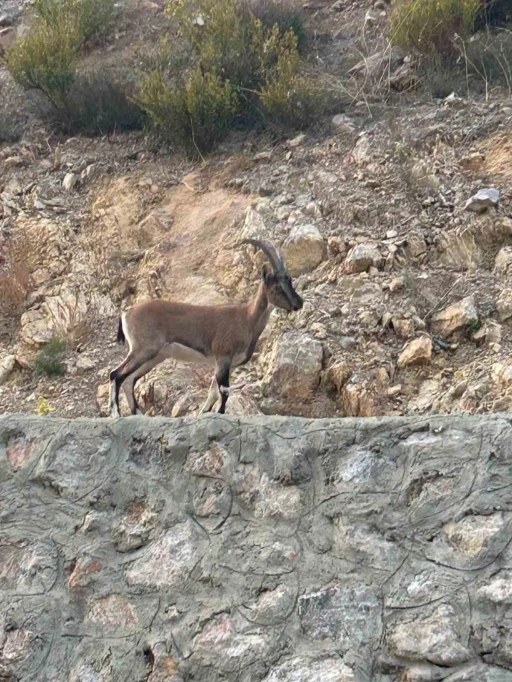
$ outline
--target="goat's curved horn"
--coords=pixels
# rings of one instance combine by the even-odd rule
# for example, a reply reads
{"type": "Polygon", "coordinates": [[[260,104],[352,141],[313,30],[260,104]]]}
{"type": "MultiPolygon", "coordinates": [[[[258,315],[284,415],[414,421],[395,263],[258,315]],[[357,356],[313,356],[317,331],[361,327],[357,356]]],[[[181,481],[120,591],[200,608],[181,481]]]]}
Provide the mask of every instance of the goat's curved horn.
{"type": "Polygon", "coordinates": [[[241,241],[240,244],[250,244],[263,251],[268,258],[275,272],[281,271],[285,270],[285,266],[283,261],[279,254],[274,246],[266,242],[256,239],[249,238],[241,241]]]}

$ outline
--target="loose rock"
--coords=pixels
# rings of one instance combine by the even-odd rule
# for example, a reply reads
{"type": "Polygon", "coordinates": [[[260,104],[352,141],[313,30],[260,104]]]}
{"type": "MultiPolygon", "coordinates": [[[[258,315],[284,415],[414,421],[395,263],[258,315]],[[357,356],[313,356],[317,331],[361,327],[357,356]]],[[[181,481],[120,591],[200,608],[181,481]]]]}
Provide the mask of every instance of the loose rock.
{"type": "Polygon", "coordinates": [[[63,183],[63,188],[68,192],[69,192],[77,185],[78,181],[78,176],[73,173],[67,173],[64,178],[63,183]]]}
{"type": "Polygon", "coordinates": [[[506,321],[512,317],[512,289],[504,289],[501,293],[497,301],[496,306],[500,321],[506,321]]]}
{"type": "Polygon", "coordinates": [[[287,240],[283,246],[284,255],[287,268],[292,276],[297,276],[311,271],[319,265],[324,259],[327,251],[325,242],[318,228],[313,225],[298,226],[293,228],[287,240]]]}
{"type": "Polygon", "coordinates": [[[447,337],[455,333],[464,330],[469,326],[476,326],[479,322],[479,317],[474,295],[462,299],[462,300],[447,307],[432,317],[431,325],[431,329],[434,334],[447,337]]]}
{"type": "Polygon", "coordinates": [[[350,117],[345,114],[339,114],[334,116],[331,122],[331,132],[336,135],[345,134],[350,134],[356,132],[356,125],[350,117]]]}
{"type": "Polygon", "coordinates": [[[306,139],[306,135],[304,134],[299,134],[299,135],[292,139],[288,141],[287,146],[290,148],[296,148],[301,146],[305,143],[306,139]]]}
{"type": "Polygon", "coordinates": [[[411,365],[426,364],[430,362],[432,353],[432,343],[430,338],[425,335],[407,343],[399,357],[397,364],[398,368],[403,368],[411,365]]]}
{"type": "Polygon", "coordinates": [[[0,360],[0,385],[6,382],[14,370],[16,363],[16,357],[13,355],[8,355],[0,360]]]}
{"type": "Polygon", "coordinates": [[[298,401],[312,398],[320,380],[320,373],[322,368],[323,354],[322,344],[308,335],[300,332],[290,331],[282,335],[275,347],[271,373],[271,382],[272,390],[282,398],[298,401]]]}
{"type": "Polygon", "coordinates": [[[372,243],[364,243],[356,246],[349,251],[345,263],[345,271],[350,274],[367,271],[371,266],[378,268],[382,265],[383,258],[377,246],[372,243]]]}
{"type": "Polygon", "coordinates": [[[465,206],[465,210],[477,213],[485,212],[487,209],[498,206],[500,198],[500,191],[494,188],[486,188],[480,190],[468,200],[465,206]]]}
{"type": "Polygon", "coordinates": [[[494,272],[499,275],[505,275],[512,271],[511,267],[512,265],[512,247],[508,246],[504,246],[498,253],[496,257],[495,262],[494,272]]]}

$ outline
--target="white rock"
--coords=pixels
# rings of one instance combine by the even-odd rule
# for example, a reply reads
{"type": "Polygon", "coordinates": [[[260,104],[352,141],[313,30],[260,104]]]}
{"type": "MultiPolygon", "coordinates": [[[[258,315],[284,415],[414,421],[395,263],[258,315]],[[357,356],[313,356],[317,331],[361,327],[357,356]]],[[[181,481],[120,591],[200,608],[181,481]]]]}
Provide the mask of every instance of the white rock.
{"type": "Polygon", "coordinates": [[[38,346],[51,340],[54,333],[49,320],[45,314],[40,310],[29,310],[21,316],[20,325],[20,338],[26,343],[33,346],[38,346]]]}
{"type": "Polygon", "coordinates": [[[68,192],[69,192],[75,187],[78,182],[78,177],[76,174],[72,173],[67,173],[64,178],[63,183],[63,188],[68,192]]]}
{"type": "Polygon", "coordinates": [[[75,365],[77,369],[86,371],[91,370],[96,368],[96,362],[89,356],[84,354],[80,354],[78,358],[75,365]]]}
{"type": "Polygon", "coordinates": [[[451,545],[462,554],[471,557],[478,557],[486,554],[502,536],[506,525],[506,521],[501,511],[487,516],[469,516],[465,517],[459,521],[450,522],[444,526],[443,530],[451,545]]]}
{"type": "Polygon", "coordinates": [[[283,334],[274,347],[273,360],[271,364],[271,385],[273,393],[280,395],[281,397],[299,401],[313,397],[319,384],[323,358],[323,348],[321,343],[307,334],[295,331],[290,331],[283,334]]]}
{"type": "Polygon", "coordinates": [[[265,223],[260,213],[256,211],[251,207],[248,207],[245,214],[244,224],[240,235],[241,239],[254,238],[263,240],[268,239],[268,231],[265,225],[265,223]]]}
{"type": "Polygon", "coordinates": [[[299,135],[292,139],[288,141],[287,146],[290,148],[296,148],[302,146],[306,140],[306,135],[304,134],[299,134],[299,135]]]}
{"type": "Polygon", "coordinates": [[[492,580],[487,584],[481,587],[478,591],[479,596],[492,602],[498,604],[512,604],[512,574],[508,571],[501,571],[498,575],[494,576],[492,580]]]}
{"type": "Polygon", "coordinates": [[[430,617],[394,624],[390,627],[389,642],[391,652],[400,657],[415,661],[427,660],[432,663],[440,665],[452,666],[471,660],[472,654],[462,641],[464,637],[464,633],[460,631],[460,626],[453,607],[447,604],[441,604],[430,617]]]}
{"type": "Polygon", "coordinates": [[[323,261],[326,256],[326,244],[320,232],[316,226],[310,224],[306,225],[300,225],[293,227],[288,238],[283,246],[283,252],[287,268],[292,276],[298,276],[304,273],[312,271],[323,261]]]}
{"type": "Polygon", "coordinates": [[[500,321],[506,321],[512,317],[512,289],[504,289],[501,293],[497,301],[496,306],[500,321]]]}
{"type": "Polygon", "coordinates": [[[355,246],[349,251],[345,263],[345,271],[350,274],[354,273],[365,272],[372,266],[378,268],[382,265],[383,258],[376,244],[370,243],[364,243],[355,246]]]}
{"type": "Polygon", "coordinates": [[[332,133],[337,135],[342,134],[350,134],[356,132],[356,125],[350,117],[345,114],[338,114],[333,117],[331,124],[331,129],[332,133]]]}
{"type": "Polygon", "coordinates": [[[498,205],[500,198],[500,191],[494,188],[486,188],[480,190],[467,201],[465,206],[465,210],[477,213],[481,213],[485,211],[489,208],[495,207],[498,205]]]}
{"type": "Polygon", "coordinates": [[[367,134],[362,134],[359,138],[354,148],[352,153],[352,157],[355,163],[359,165],[364,165],[370,162],[372,157],[371,151],[371,147],[369,138],[367,134]]]}
{"type": "Polygon", "coordinates": [[[0,385],[6,382],[13,371],[15,367],[16,363],[16,359],[14,355],[8,355],[0,360],[0,385]]]}
{"type": "Polygon", "coordinates": [[[338,656],[322,658],[317,660],[304,657],[295,657],[287,660],[272,668],[269,674],[264,678],[263,682],[355,682],[355,678],[353,670],[346,665],[338,656]]]}
{"type": "Polygon", "coordinates": [[[146,553],[138,558],[131,564],[126,572],[127,582],[131,585],[166,586],[175,585],[188,576],[188,572],[199,562],[207,548],[208,542],[207,535],[190,521],[185,521],[174,526],[151,545],[146,553]]]}

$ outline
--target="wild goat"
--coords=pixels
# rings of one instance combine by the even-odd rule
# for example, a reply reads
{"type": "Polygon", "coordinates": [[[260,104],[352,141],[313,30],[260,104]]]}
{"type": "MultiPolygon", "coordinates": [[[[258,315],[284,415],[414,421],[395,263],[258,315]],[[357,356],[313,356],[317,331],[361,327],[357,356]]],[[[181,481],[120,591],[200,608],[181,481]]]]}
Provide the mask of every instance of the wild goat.
{"type": "Polygon", "coordinates": [[[136,305],[123,313],[119,322],[118,341],[122,343],[126,340],[129,346],[129,352],[126,358],[110,375],[110,413],[112,417],[119,417],[119,392],[122,384],[125,391],[132,414],[141,413],[134,392],[136,382],[165,359],[172,358],[186,362],[201,362],[215,365],[215,373],[210,386],[208,397],[200,412],[211,411],[220,397],[219,413],[224,413],[229,393],[230,369],[246,363],[251,359],[259,338],[265,327],[274,306],[289,311],[299,311],[303,306],[303,300],[295,290],[283,260],[272,245],[256,239],[246,239],[240,243],[250,244],[259,249],[266,255],[272,267],[272,273],[264,265],[259,287],[254,299],[248,303],[217,306],[202,306],[156,299],[136,305]]]}

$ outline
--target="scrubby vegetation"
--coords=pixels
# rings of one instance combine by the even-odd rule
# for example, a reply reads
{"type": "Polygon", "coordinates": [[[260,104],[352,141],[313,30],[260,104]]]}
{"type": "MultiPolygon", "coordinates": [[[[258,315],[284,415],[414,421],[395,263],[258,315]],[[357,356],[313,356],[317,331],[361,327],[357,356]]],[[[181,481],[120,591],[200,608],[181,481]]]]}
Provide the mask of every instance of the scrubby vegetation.
{"type": "Polygon", "coordinates": [[[46,375],[47,376],[61,376],[65,374],[65,367],[63,363],[67,346],[66,342],[58,337],[54,337],[40,350],[35,359],[34,369],[36,376],[46,375]]]}
{"type": "Polygon", "coordinates": [[[512,94],[512,31],[505,30],[496,33],[486,31],[464,44],[461,50],[462,56],[469,72],[474,75],[487,85],[498,83],[506,86],[512,94]]]}
{"type": "Polygon", "coordinates": [[[30,240],[24,235],[17,238],[9,238],[0,242],[0,316],[9,319],[17,318],[21,312],[25,301],[33,288],[33,280],[31,272],[33,265],[33,256],[39,245],[35,240],[30,240]]]}
{"type": "Polygon", "coordinates": [[[7,65],[14,79],[25,88],[29,90],[37,90],[44,94],[56,109],[64,109],[68,92],[76,77],[76,71],[79,59],[76,26],[69,22],[57,25],[49,24],[45,21],[36,21],[27,35],[20,39],[7,53],[7,65]]]}
{"type": "Polygon", "coordinates": [[[405,51],[418,57],[416,66],[423,89],[429,91],[435,98],[442,98],[460,89],[462,82],[466,91],[474,87],[479,90],[495,85],[503,85],[512,91],[512,35],[510,30],[493,28],[504,23],[508,17],[512,19],[512,9],[507,1],[499,0],[396,0],[390,19],[389,36],[391,43],[405,51]]]}
{"type": "Polygon", "coordinates": [[[456,38],[466,39],[472,32],[482,0],[397,0],[391,18],[391,39],[397,45],[407,50],[422,54],[452,54],[457,51],[456,38]]]}
{"type": "Polygon", "coordinates": [[[336,88],[328,87],[323,79],[307,74],[301,56],[308,45],[303,15],[294,0],[280,4],[272,0],[201,0],[170,2],[167,12],[176,29],[176,36],[164,36],[159,50],[150,56],[143,56],[141,82],[135,87],[133,79],[105,72],[82,72],[81,61],[84,50],[110,33],[115,16],[114,0],[36,0],[31,28],[7,53],[6,63],[15,80],[26,89],[43,93],[42,116],[68,131],[91,133],[140,127],[147,116],[153,131],[176,148],[180,148],[190,155],[201,155],[210,151],[235,127],[270,125],[286,129],[301,129],[314,123],[340,99],[336,88]]]}
{"type": "Polygon", "coordinates": [[[90,45],[109,34],[113,27],[117,14],[115,0],[35,0],[34,9],[39,25],[45,25],[64,31],[67,27],[72,26],[74,30],[74,37],[78,46],[90,45]]]}
{"type": "Polygon", "coordinates": [[[279,3],[274,0],[249,0],[249,9],[263,24],[266,28],[272,29],[276,24],[283,36],[290,30],[296,35],[298,51],[302,53],[306,50],[308,42],[308,38],[302,6],[297,0],[281,0],[279,3]]]}
{"type": "Polygon", "coordinates": [[[116,130],[130,130],[142,128],[144,117],[140,108],[133,99],[135,85],[131,83],[123,72],[96,69],[82,72],[78,74],[66,95],[64,106],[52,112],[53,120],[60,127],[70,132],[81,132],[87,134],[101,134],[116,130]]]}
{"type": "Polygon", "coordinates": [[[141,126],[141,111],[130,98],[130,91],[123,79],[108,72],[84,72],[79,69],[83,53],[94,44],[108,36],[113,27],[117,12],[114,0],[37,0],[34,5],[34,15],[30,30],[7,51],[6,64],[14,79],[27,90],[42,93],[41,111],[42,115],[70,132],[102,133],[119,128],[129,129],[141,126]]]}
{"type": "Polygon", "coordinates": [[[157,133],[175,146],[183,149],[190,154],[201,154],[211,151],[233,126],[262,125],[275,125],[289,129],[303,128],[317,121],[338,99],[338,94],[320,79],[314,79],[306,73],[300,56],[299,43],[304,45],[304,27],[298,12],[287,12],[285,6],[273,14],[270,3],[262,3],[254,13],[250,4],[242,4],[234,0],[195,0],[195,2],[179,2],[169,6],[169,12],[177,23],[179,38],[185,43],[177,47],[175,57],[168,41],[164,42],[161,56],[154,59],[152,68],[142,84],[138,98],[139,104],[148,115],[157,133]],[[183,53],[191,56],[190,64],[177,73],[174,65],[183,53]]]}

